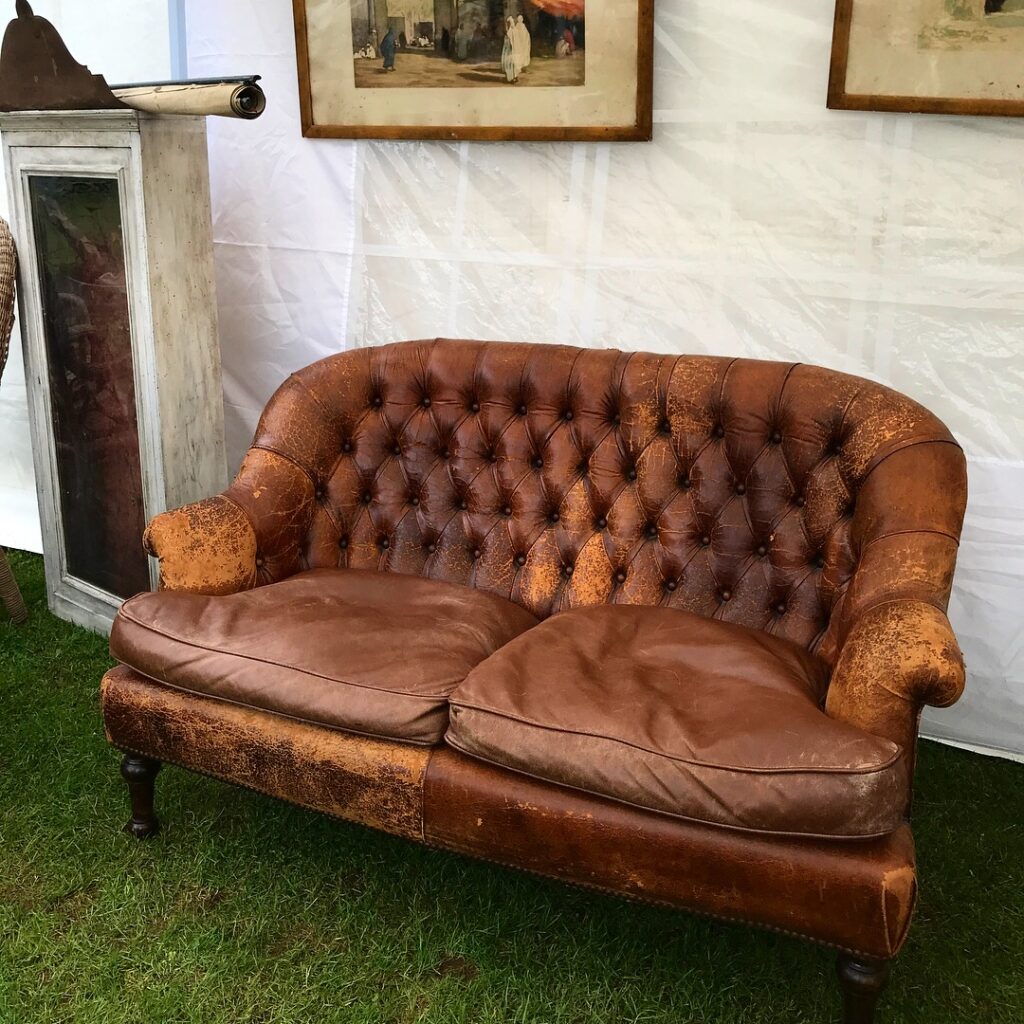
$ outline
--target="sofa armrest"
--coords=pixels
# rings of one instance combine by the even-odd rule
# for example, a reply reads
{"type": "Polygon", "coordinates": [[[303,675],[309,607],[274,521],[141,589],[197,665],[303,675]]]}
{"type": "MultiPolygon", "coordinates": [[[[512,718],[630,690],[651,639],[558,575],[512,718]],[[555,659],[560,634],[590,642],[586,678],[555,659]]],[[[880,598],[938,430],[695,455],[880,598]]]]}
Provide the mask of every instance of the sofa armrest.
{"type": "Polygon", "coordinates": [[[255,530],[246,512],[230,497],[219,495],[157,516],[150,523],[144,535],[144,545],[149,554],[159,559],[161,589],[212,595],[224,595],[252,588],[256,582],[257,540],[255,530]]]}
{"type": "Polygon", "coordinates": [[[922,706],[948,707],[958,700],[966,683],[963,657],[947,617],[941,609],[922,600],[902,599],[881,603],[862,612],[850,628],[839,654],[828,692],[826,708],[829,715],[896,742],[911,753],[914,747],[922,706]]]}

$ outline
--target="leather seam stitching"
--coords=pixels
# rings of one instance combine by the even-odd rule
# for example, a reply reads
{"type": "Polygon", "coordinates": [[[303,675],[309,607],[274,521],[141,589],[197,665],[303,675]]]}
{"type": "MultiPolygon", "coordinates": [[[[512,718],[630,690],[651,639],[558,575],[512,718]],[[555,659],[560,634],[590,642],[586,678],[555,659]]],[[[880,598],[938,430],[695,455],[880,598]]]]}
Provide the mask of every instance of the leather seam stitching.
{"type": "Polygon", "coordinates": [[[883,773],[896,764],[904,752],[897,744],[895,751],[888,760],[871,767],[852,769],[836,767],[805,768],[797,767],[778,767],[762,768],[738,766],[724,766],[655,750],[627,740],[599,733],[587,732],[571,728],[544,724],[517,715],[448,697],[449,707],[466,709],[512,721],[547,732],[566,733],[585,738],[601,740],[616,744],[693,767],[705,768],[725,773],[730,772],[757,775],[848,775],[866,776],[883,773]]]}
{"type": "Polygon", "coordinates": [[[288,713],[259,707],[219,695],[193,689],[148,675],[144,672],[121,661],[120,666],[126,668],[148,682],[200,700],[208,700],[238,708],[252,713],[285,719],[309,727],[322,729],[328,732],[361,737],[378,741],[422,748],[433,748],[439,745],[439,741],[426,741],[408,738],[398,738],[319,721],[288,713]]]}
{"type": "MultiPolygon", "coordinates": [[[[270,660],[230,651],[226,651],[190,640],[164,630],[158,629],[141,621],[122,607],[120,615],[141,629],[188,647],[253,663],[293,672],[340,686],[349,686],[369,691],[386,693],[396,696],[415,700],[432,701],[443,699],[447,704],[448,694],[415,694],[404,691],[370,685],[323,675],[314,671],[270,660]]],[[[456,686],[467,677],[461,677],[438,684],[442,686],[456,686]]],[[[257,706],[247,704],[243,706],[257,706]]]]}
{"type": "Polygon", "coordinates": [[[883,463],[893,455],[912,447],[924,444],[947,444],[953,446],[962,452],[962,446],[954,439],[938,436],[928,436],[916,438],[908,438],[893,445],[887,450],[875,454],[866,466],[861,476],[860,487],[863,488],[869,476],[883,463]]]}
{"type": "Polygon", "coordinates": [[[288,455],[281,451],[273,445],[263,442],[251,444],[249,451],[258,450],[270,453],[289,463],[299,470],[309,481],[315,491],[317,484],[310,470],[297,461],[295,457],[288,455]]]}
{"type": "MultiPolygon", "coordinates": [[[[658,809],[636,803],[624,798],[613,796],[563,782],[555,782],[526,770],[494,761],[481,754],[470,752],[453,741],[449,729],[443,738],[445,743],[461,754],[471,759],[480,761],[506,772],[517,774],[554,787],[584,794],[660,817],[692,823],[703,827],[716,828],[748,835],[764,836],[802,840],[807,839],[822,840],[828,842],[867,842],[891,835],[896,829],[880,832],[841,835],[752,828],[751,826],[699,819],[672,811],[658,809]]],[[[900,822],[906,821],[905,816],[901,816],[900,822]]]]}
{"type": "Polygon", "coordinates": [[[927,527],[916,529],[896,530],[874,536],[861,546],[861,554],[877,542],[893,537],[923,534],[931,534],[949,539],[959,548],[960,542],[959,538],[946,531],[927,527]]]}
{"type": "MultiPolygon", "coordinates": [[[[553,881],[615,897],[631,902],[645,903],[729,923],[736,923],[804,940],[856,956],[878,959],[878,955],[844,946],[800,932],[738,916],[684,906],[670,901],[635,894],[591,882],[579,881],[499,859],[488,854],[476,851],[469,845],[437,837],[432,833],[426,833],[425,844],[431,847],[460,854],[553,881]]],[[[891,948],[887,938],[886,946],[891,948]]]]}

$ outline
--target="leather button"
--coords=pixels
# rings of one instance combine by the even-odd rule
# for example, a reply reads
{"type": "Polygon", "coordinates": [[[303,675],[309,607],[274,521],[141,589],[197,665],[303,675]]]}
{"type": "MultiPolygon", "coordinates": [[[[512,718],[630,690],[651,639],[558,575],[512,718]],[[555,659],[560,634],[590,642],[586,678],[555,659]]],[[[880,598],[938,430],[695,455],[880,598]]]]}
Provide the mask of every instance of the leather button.
{"type": "Polygon", "coordinates": [[[741,483],[737,483],[735,490],[736,494],[743,496],[746,492],[746,488],[745,484],[741,483]]]}
{"type": "Polygon", "coordinates": [[[797,495],[794,499],[794,503],[799,507],[804,507],[805,503],[805,498],[801,495],[797,495]]]}
{"type": "Polygon", "coordinates": [[[382,550],[388,550],[390,547],[390,541],[386,538],[380,538],[379,545],[382,550]]]}
{"type": "Polygon", "coordinates": [[[255,560],[255,564],[257,568],[262,568],[265,564],[265,559],[259,555],[255,560]]]}
{"type": "Polygon", "coordinates": [[[449,449],[445,448],[439,451],[439,457],[443,460],[449,460],[451,457],[451,453],[449,449]]]}
{"type": "Polygon", "coordinates": [[[382,397],[378,395],[373,397],[372,401],[372,405],[377,408],[381,407],[383,403],[382,397]]]}
{"type": "Polygon", "coordinates": [[[608,522],[606,517],[602,516],[596,519],[595,525],[598,530],[603,530],[607,528],[608,522]]]}
{"type": "Polygon", "coordinates": [[[825,564],[825,560],[823,556],[819,554],[813,560],[813,566],[819,570],[824,568],[825,564]]]}
{"type": "Polygon", "coordinates": [[[774,431],[771,435],[770,439],[772,443],[777,445],[781,443],[783,439],[780,431],[774,431]]]}
{"type": "Polygon", "coordinates": [[[629,481],[635,481],[637,478],[637,472],[635,467],[630,467],[625,473],[625,478],[629,481]]]}
{"type": "Polygon", "coordinates": [[[573,574],[574,566],[571,564],[564,565],[562,571],[567,578],[573,574]]]}
{"type": "Polygon", "coordinates": [[[480,558],[482,555],[482,551],[478,548],[474,548],[472,551],[472,556],[475,560],[480,558]]]}
{"type": "Polygon", "coordinates": [[[458,505],[458,509],[463,511],[467,510],[468,506],[467,500],[463,498],[459,500],[458,505]]]}
{"type": "Polygon", "coordinates": [[[470,405],[470,411],[473,413],[479,413],[481,408],[479,402],[473,401],[470,405]]]}
{"type": "Polygon", "coordinates": [[[768,550],[767,546],[762,544],[758,546],[756,550],[756,554],[760,557],[766,557],[768,550]]]}
{"type": "Polygon", "coordinates": [[[670,592],[674,592],[677,588],[677,581],[671,579],[665,581],[664,585],[666,590],[670,592]]]}
{"type": "Polygon", "coordinates": [[[401,456],[402,452],[401,446],[396,442],[392,447],[392,454],[396,456],[401,456]]]}
{"type": "Polygon", "coordinates": [[[338,542],[339,548],[343,550],[347,549],[349,545],[349,539],[343,535],[338,542]]]}
{"type": "Polygon", "coordinates": [[[497,462],[498,458],[496,451],[490,450],[485,453],[488,460],[492,464],[497,462]]]}
{"type": "Polygon", "coordinates": [[[432,554],[436,552],[436,544],[430,542],[426,547],[427,553],[432,554]]]}
{"type": "Polygon", "coordinates": [[[621,425],[621,415],[616,413],[611,416],[610,422],[612,426],[617,426],[621,425]]]}
{"type": "Polygon", "coordinates": [[[732,591],[726,588],[721,590],[720,597],[723,602],[727,602],[732,598],[732,591]]]}
{"type": "Polygon", "coordinates": [[[513,511],[510,506],[506,505],[501,510],[501,514],[506,517],[511,517],[513,511]]]}
{"type": "Polygon", "coordinates": [[[719,424],[714,427],[713,432],[714,436],[720,439],[725,437],[725,429],[723,425],[719,424]]]}
{"type": "Polygon", "coordinates": [[[528,411],[527,407],[524,403],[520,403],[517,407],[516,411],[519,416],[526,416],[528,411]]]}
{"type": "Polygon", "coordinates": [[[408,500],[411,506],[416,507],[419,505],[420,501],[419,497],[415,495],[411,495],[408,500]]]}
{"type": "Polygon", "coordinates": [[[548,517],[549,522],[553,523],[557,523],[560,519],[560,515],[558,511],[552,511],[548,517]]]}
{"type": "Polygon", "coordinates": [[[422,408],[430,408],[432,403],[430,397],[424,396],[421,401],[422,408]]]}
{"type": "Polygon", "coordinates": [[[544,462],[542,458],[538,455],[532,459],[532,463],[533,468],[538,469],[543,468],[544,462]]]}
{"type": "Polygon", "coordinates": [[[315,492],[315,499],[318,501],[323,501],[325,497],[325,492],[322,488],[318,488],[315,492]]]}
{"type": "Polygon", "coordinates": [[[655,538],[659,536],[659,531],[657,525],[653,523],[649,523],[646,528],[646,533],[647,537],[651,538],[655,538]]]}
{"type": "Polygon", "coordinates": [[[526,564],[527,558],[525,554],[520,553],[516,556],[515,561],[518,566],[522,566],[526,564]]]}
{"type": "Polygon", "coordinates": [[[681,476],[678,482],[681,489],[685,491],[691,489],[692,485],[692,482],[689,476],[681,476]]]}
{"type": "Polygon", "coordinates": [[[352,442],[347,440],[342,443],[342,451],[346,453],[350,453],[353,447],[352,442]]]}
{"type": "Polygon", "coordinates": [[[700,541],[701,545],[706,547],[710,545],[711,541],[710,536],[705,534],[701,537],[700,541]]]}
{"type": "Polygon", "coordinates": [[[573,420],[574,416],[573,412],[570,410],[566,410],[563,414],[563,419],[568,422],[573,420]]]}
{"type": "Polygon", "coordinates": [[[365,492],[362,496],[362,502],[367,505],[371,503],[373,499],[373,495],[369,492],[365,492]]]}
{"type": "Polygon", "coordinates": [[[614,579],[618,583],[624,583],[626,579],[626,574],[624,570],[620,570],[616,572],[614,579]]]}
{"type": "Polygon", "coordinates": [[[776,614],[781,615],[785,614],[786,610],[786,606],[784,602],[780,602],[774,606],[774,610],[776,614]]]}
{"type": "Polygon", "coordinates": [[[668,434],[671,433],[671,423],[667,418],[663,418],[659,424],[659,431],[664,434],[668,434]]]}

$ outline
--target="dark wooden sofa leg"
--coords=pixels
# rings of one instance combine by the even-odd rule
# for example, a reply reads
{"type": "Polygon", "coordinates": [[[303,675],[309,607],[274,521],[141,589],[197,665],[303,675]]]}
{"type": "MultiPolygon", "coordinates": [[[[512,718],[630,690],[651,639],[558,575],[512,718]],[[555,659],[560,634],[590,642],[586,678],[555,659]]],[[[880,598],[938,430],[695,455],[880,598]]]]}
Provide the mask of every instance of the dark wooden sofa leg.
{"type": "Polygon", "coordinates": [[[139,840],[157,835],[160,825],[154,810],[154,800],[155,778],[161,767],[161,761],[126,753],[121,766],[121,773],[128,785],[131,802],[132,816],[124,830],[139,840]]]}
{"type": "Polygon", "coordinates": [[[843,1024],[873,1024],[875,1011],[879,998],[889,979],[890,967],[888,961],[876,961],[851,957],[841,953],[836,964],[843,1000],[843,1024]]]}

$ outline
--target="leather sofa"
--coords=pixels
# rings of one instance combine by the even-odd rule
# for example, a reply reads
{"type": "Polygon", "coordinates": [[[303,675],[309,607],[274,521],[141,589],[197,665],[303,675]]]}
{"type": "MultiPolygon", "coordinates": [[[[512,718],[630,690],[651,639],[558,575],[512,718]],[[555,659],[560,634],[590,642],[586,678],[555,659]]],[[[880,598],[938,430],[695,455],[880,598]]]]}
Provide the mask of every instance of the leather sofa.
{"type": "Polygon", "coordinates": [[[121,664],[102,680],[102,707],[108,741],[124,752],[135,836],[154,834],[153,782],[161,762],[170,762],[315,810],[439,847],[596,889],[805,937],[838,950],[846,1022],[870,1022],[891,961],[906,938],[918,888],[909,814],[919,712],[955,703],[965,686],[962,657],[945,614],[966,498],[965,461],[950,431],[920,404],[875,383],[808,365],[436,339],[354,350],[321,361],[289,378],[268,404],[237,477],[223,494],[155,518],[144,539],[160,566],[161,589],[127,601],[112,628],[111,651],[121,664]]]}

